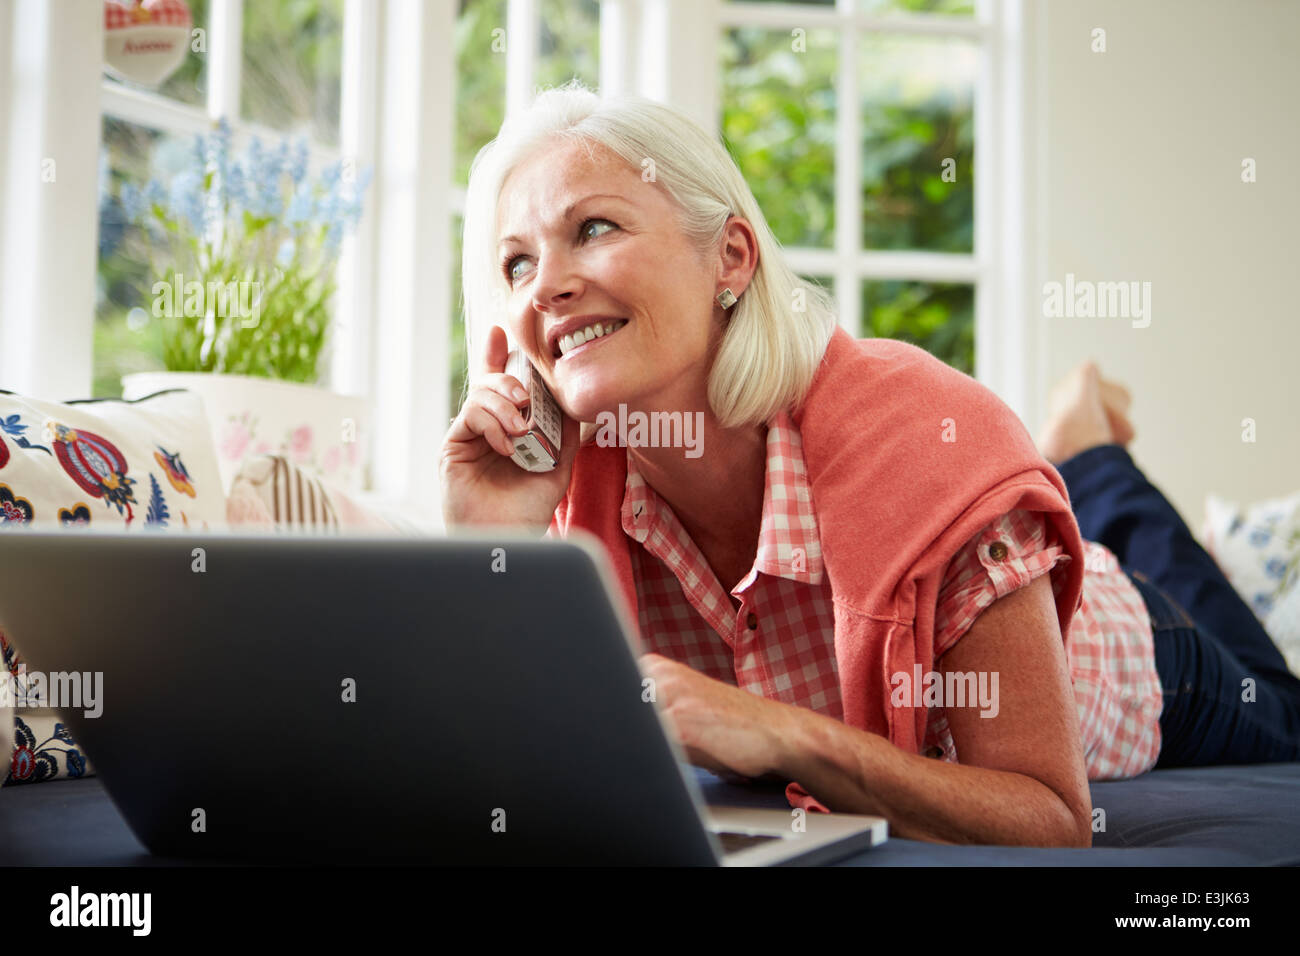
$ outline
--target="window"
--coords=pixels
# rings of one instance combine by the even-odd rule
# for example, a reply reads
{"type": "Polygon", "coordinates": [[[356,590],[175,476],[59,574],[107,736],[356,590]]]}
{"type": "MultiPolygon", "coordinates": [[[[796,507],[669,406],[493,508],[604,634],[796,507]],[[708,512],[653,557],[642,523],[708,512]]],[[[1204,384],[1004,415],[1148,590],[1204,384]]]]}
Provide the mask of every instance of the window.
{"type": "Polygon", "coordinates": [[[460,0],[455,36],[457,73],[455,166],[452,277],[453,305],[451,331],[450,409],[460,409],[470,361],[478,360],[466,354],[461,295],[461,262],[462,218],[470,165],[477,152],[496,135],[514,96],[522,107],[536,88],[558,86],[575,77],[595,90],[600,84],[599,59],[600,10],[596,0],[460,0]]]}
{"type": "Polygon", "coordinates": [[[208,134],[220,117],[231,125],[234,152],[241,154],[255,135],[270,149],[285,140],[305,143],[311,168],[318,169],[341,160],[340,124],[343,89],[344,0],[296,0],[292,3],[245,3],[240,0],[190,0],[194,29],[191,51],[179,69],[156,91],[135,88],[106,77],[102,80],[102,133],[93,393],[98,396],[120,396],[122,375],[164,367],[159,322],[149,312],[153,276],[145,238],[120,201],[124,185],[142,188],[153,178],[164,182],[192,163],[195,134],[208,134]]]}
{"type": "Polygon", "coordinates": [[[731,2],[721,6],[720,73],[722,136],[797,269],[835,290],[843,324],[855,335],[898,338],[917,344],[960,370],[974,375],[974,327],[977,286],[974,158],[977,90],[980,86],[985,26],[969,0],[830,0],[801,3],[731,2]]]}

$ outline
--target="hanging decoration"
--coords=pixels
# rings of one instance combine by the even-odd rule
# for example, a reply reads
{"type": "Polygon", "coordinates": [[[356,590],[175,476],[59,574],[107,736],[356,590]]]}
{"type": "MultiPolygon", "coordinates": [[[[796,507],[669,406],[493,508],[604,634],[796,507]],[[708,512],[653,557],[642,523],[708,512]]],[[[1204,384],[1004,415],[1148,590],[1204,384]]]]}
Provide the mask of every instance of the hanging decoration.
{"type": "Polygon", "coordinates": [[[155,87],[161,84],[179,68],[190,50],[192,19],[190,11],[184,0],[104,0],[105,26],[105,69],[113,78],[144,86],[155,87]]]}

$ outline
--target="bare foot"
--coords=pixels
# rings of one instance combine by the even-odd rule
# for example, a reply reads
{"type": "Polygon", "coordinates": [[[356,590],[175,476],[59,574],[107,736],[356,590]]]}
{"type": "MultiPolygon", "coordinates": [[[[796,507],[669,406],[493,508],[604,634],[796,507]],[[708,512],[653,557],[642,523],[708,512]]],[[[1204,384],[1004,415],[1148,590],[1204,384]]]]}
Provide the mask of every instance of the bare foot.
{"type": "Polygon", "coordinates": [[[1101,390],[1101,397],[1116,443],[1126,446],[1135,438],[1135,430],[1126,415],[1131,404],[1131,395],[1126,387],[1119,383],[1098,377],[1101,390]]]}
{"type": "Polygon", "coordinates": [[[1049,399],[1049,416],[1037,439],[1039,450],[1048,461],[1056,465],[1089,448],[1099,445],[1113,443],[1125,445],[1134,437],[1135,432],[1126,414],[1132,398],[1125,386],[1102,379],[1095,361],[1087,360],[1078,365],[1052,389],[1049,399]]]}

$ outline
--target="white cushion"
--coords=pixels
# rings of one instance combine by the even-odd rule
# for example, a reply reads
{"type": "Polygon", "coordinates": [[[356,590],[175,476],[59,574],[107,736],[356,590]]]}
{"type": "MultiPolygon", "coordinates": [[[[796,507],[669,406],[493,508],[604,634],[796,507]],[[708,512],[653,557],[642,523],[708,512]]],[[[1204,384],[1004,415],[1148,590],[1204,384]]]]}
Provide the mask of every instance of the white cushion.
{"type": "Polygon", "coordinates": [[[0,528],[27,523],[39,525],[82,524],[93,530],[138,530],[147,526],[198,531],[222,529],[225,525],[225,500],[213,442],[201,398],[191,393],[172,390],[132,402],[116,399],[56,403],[0,392],[0,528]]]}
{"type": "Polygon", "coordinates": [[[1255,614],[1283,653],[1291,670],[1300,675],[1300,575],[1288,571],[1300,552],[1300,491],[1290,495],[1246,506],[1211,495],[1206,499],[1206,521],[1201,533],[1206,547],[1235,589],[1255,614]]]}
{"type": "MultiPolygon", "coordinates": [[[[217,530],[225,527],[225,503],[215,451],[201,398],[191,392],[171,391],[133,401],[111,399],[56,403],[0,392],[0,547],[4,547],[3,533],[21,534],[26,526],[88,525],[87,530],[217,530]]],[[[4,659],[0,674],[10,692],[0,697],[0,754],[12,755],[0,774],[0,780],[21,783],[87,775],[95,771],[55,712],[26,699],[26,668],[17,649],[0,635],[4,659]]]]}

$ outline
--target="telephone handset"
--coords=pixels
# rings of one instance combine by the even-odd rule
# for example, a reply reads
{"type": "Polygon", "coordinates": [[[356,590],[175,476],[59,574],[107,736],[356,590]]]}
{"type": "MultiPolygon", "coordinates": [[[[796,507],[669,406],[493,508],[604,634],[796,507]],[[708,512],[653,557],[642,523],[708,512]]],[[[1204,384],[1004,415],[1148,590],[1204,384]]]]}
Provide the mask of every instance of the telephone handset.
{"type": "Polygon", "coordinates": [[[526,435],[511,438],[515,449],[511,459],[529,472],[546,472],[554,469],[559,462],[563,422],[563,413],[541,377],[521,350],[515,349],[508,354],[505,372],[519,380],[530,395],[528,407],[520,411],[529,425],[526,435]]]}

